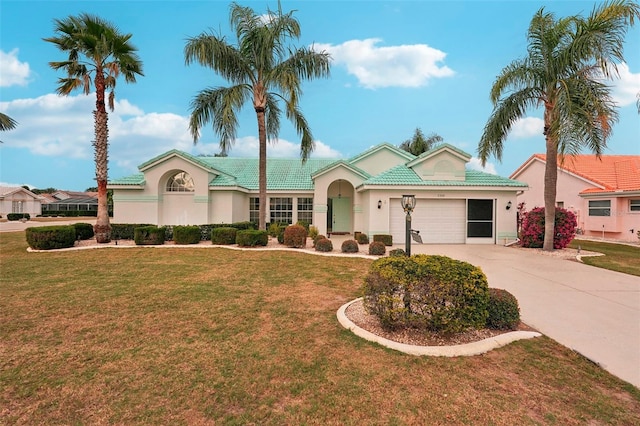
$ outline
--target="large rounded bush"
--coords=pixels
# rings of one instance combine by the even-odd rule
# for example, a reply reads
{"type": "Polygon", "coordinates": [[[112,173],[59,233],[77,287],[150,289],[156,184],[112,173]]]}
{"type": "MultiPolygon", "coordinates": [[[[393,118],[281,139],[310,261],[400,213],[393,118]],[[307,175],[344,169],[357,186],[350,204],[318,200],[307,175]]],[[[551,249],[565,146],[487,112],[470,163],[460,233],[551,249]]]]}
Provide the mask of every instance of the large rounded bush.
{"type": "MultiPolygon", "coordinates": [[[[526,213],[522,224],[521,239],[523,247],[532,248],[542,248],[544,243],[545,221],[545,209],[541,206],[526,213]]],[[[574,213],[568,210],[561,208],[556,208],[555,216],[554,235],[554,249],[562,249],[568,246],[575,236],[575,231],[577,224],[576,218],[574,213]]]]}
{"type": "Polygon", "coordinates": [[[173,239],[176,244],[198,244],[201,239],[201,231],[199,226],[182,226],[178,225],[173,227],[173,239]]]}
{"type": "Polygon", "coordinates": [[[357,240],[359,244],[369,244],[369,239],[367,234],[361,233],[357,235],[356,240],[357,240]]]}
{"type": "Polygon", "coordinates": [[[219,227],[211,229],[211,240],[212,244],[221,245],[230,245],[236,243],[236,237],[238,230],[232,227],[219,227]]]}
{"type": "Polygon", "coordinates": [[[76,223],[71,226],[74,226],[76,233],[76,239],[83,240],[87,240],[94,237],[93,225],[86,223],[76,223]]]}
{"type": "Polygon", "coordinates": [[[285,228],[284,233],[284,243],[287,247],[298,248],[304,248],[306,245],[307,235],[307,231],[305,227],[301,225],[291,225],[285,228]]]}
{"type": "Polygon", "coordinates": [[[489,292],[490,299],[489,300],[488,310],[487,327],[494,329],[516,329],[520,321],[520,312],[517,299],[510,293],[507,290],[491,288],[489,292]]]}
{"type": "Polygon", "coordinates": [[[322,239],[317,239],[315,245],[315,250],[321,252],[329,252],[333,251],[333,245],[331,240],[327,238],[320,238],[322,239]]]}
{"type": "Polygon", "coordinates": [[[236,243],[241,247],[267,246],[268,242],[268,235],[267,231],[246,229],[248,230],[238,230],[236,234],[236,243]]]}
{"type": "Polygon", "coordinates": [[[485,327],[488,315],[489,291],[486,277],[480,269],[470,264],[443,256],[427,255],[417,255],[409,257],[386,257],[373,262],[364,283],[364,303],[367,311],[377,316],[384,328],[391,329],[414,327],[449,334],[461,332],[470,329],[480,329],[485,327]]]}
{"type": "Polygon", "coordinates": [[[346,240],[342,243],[341,247],[341,251],[344,253],[356,253],[359,251],[359,247],[358,243],[354,240],[346,240]]]}
{"type": "Polygon", "coordinates": [[[386,252],[386,247],[383,241],[374,241],[369,244],[369,255],[376,255],[381,256],[385,254],[386,252]]]}

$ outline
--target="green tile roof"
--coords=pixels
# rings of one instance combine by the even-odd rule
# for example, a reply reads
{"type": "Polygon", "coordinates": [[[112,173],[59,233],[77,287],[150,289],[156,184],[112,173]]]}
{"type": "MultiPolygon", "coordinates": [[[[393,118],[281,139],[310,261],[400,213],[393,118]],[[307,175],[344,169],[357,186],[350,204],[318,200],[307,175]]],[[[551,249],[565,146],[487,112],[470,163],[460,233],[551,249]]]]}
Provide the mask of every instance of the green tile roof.
{"type": "Polygon", "coordinates": [[[521,182],[495,175],[475,170],[465,170],[465,181],[439,180],[423,180],[410,168],[405,165],[399,165],[389,170],[367,180],[362,185],[404,185],[427,186],[490,186],[494,187],[498,186],[517,187],[526,187],[527,185],[521,182]]]}
{"type": "Polygon", "coordinates": [[[137,174],[131,175],[126,177],[115,179],[109,181],[109,185],[143,185],[145,182],[144,176],[141,172],[137,174]]]}

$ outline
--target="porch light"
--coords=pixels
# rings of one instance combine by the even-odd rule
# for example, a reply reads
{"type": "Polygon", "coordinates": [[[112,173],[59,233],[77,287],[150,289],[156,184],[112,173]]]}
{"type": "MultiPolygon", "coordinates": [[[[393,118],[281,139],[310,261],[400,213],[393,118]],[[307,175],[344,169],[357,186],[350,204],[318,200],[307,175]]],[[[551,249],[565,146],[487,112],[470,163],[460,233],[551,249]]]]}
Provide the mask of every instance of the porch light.
{"type": "Polygon", "coordinates": [[[382,201],[380,200],[378,200],[377,207],[379,209],[381,209],[382,205],[382,201]]]}
{"type": "Polygon", "coordinates": [[[512,203],[513,202],[509,201],[508,202],[506,205],[506,210],[510,210],[511,206],[512,208],[512,203]]]}
{"type": "Polygon", "coordinates": [[[406,215],[405,232],[406,230],[405,241],[405,251],[407,256],[411,256],[411,213],[414,209],[416,204],[416,200],[415,195],[403,195],[401,201],[404,212],[405,211],[406,215]]]}

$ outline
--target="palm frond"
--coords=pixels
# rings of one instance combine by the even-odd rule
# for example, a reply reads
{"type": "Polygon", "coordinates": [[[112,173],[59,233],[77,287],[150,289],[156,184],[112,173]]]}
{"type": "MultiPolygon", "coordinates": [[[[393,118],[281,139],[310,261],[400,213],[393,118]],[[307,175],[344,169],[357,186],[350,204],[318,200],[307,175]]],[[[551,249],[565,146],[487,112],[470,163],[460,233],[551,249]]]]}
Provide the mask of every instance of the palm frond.
{"type": "Polygon", "coordinates": [[[3,113],[0,113],[0,131],[6,131],[14,129],[17,125],[18,124],[14,119],[7,115],[3,113]]]}

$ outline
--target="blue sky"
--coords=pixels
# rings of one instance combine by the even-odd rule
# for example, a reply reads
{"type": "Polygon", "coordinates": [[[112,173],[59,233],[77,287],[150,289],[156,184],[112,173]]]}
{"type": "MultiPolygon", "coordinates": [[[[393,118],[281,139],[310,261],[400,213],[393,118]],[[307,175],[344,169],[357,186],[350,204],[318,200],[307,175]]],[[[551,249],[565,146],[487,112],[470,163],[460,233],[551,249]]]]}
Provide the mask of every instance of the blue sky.
{"type": "MultiPolygon", "coordinates": [[[[314,157],[348,158],[384,141],[396,145],[411,137],[418,126],[426,134],[437,133],[451,144],[473,155],[492,108],[488,94],[494,79],[503,67],[526,54],[526,32],[532,16],[541,6],[560,16],[591,12],[594,1],[309,1],[281,1],[284,11],[295,9],[303,31],[298,46],[315,44],[328,50],[333,56],[331,78],[305,83],[301,106],[312,128],[317,145],[314,157]]],[[[196,154],[219,153],[218,139],[208,127],[195,147],[188,131],[189,103],[200,89],[228,84],[210,70],[197,65],[185,66],[183,51],[186,38],[211,30],[235,39],[229,28],[229,1],[56,1],[2,0],[0,7],[0,110],[20,122],[17,129],[0,134],[0,184],[25,184],[39,188],[53,187],[70,190],[83,190],[96,184],[92,145],[94,95],[75,94],[66,98],[55,95],[56,80],[64,74],[50,69],[47,62],[64,60],[66,55],[41,39],[54,35],[53,20],[84,12],[96,14],[118,26],[122,32],[130,33],[144,65],[144,74],[135,85],[118,80],[115,112],[109,115],[110,141],[109,178],[119,178],[136,172],[138,164],[173,148],[196,154]]],[[[640,154],[640,121],[634,97],[640,90],[640,23],[628,33],[625,49],[626,63],[620,65],[620,78],[612,83],[614,97],[619,106],[619,121],[608,144],[607,154],[640,154]]],[[[527,118],[516,125],[505,145],[502,163],[492,157],[484,170],[507,177],[532,154],[545,152],[540,109],[529,111],[527,118]]],[[[240,157],[257,156],[257,126],[254,112],[248,107],[241,114],[237,141],[228,155],[240,157]]],[[[270,157],[299,157],[299,137],[283,116],[279,141],[267,149],[270,157]]],[[[276,1],[238,1],[259,13],[278,7],[276,1]]],[[[475,158],[468,167],[479,167],[475,158]]]]}

